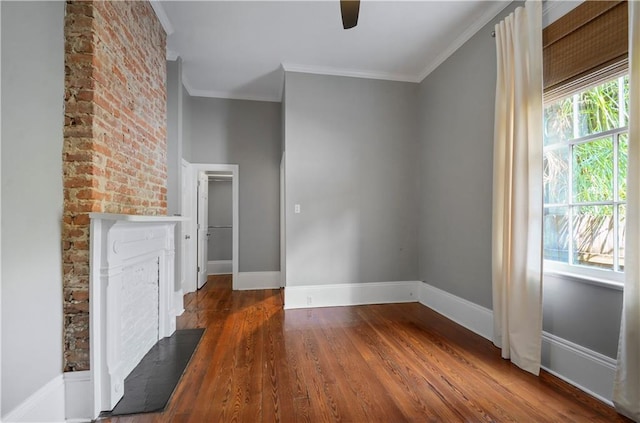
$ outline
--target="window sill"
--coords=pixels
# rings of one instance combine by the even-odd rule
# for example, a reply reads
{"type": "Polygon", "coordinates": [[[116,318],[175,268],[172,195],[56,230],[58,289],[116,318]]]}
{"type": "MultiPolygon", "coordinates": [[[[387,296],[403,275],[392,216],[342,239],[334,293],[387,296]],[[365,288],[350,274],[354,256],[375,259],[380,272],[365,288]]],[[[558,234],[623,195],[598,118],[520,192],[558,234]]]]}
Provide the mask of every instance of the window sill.
{"type": "Polygon", "coordinates": [[[584,283],[616,290],[623,291],[624,287],[624,283],[610,280],[602,278],[590,276],[554,269],[544,270],[544,275],[549,275],[559,277],[565,279],[569,279],[577,282],[584,283]]]}

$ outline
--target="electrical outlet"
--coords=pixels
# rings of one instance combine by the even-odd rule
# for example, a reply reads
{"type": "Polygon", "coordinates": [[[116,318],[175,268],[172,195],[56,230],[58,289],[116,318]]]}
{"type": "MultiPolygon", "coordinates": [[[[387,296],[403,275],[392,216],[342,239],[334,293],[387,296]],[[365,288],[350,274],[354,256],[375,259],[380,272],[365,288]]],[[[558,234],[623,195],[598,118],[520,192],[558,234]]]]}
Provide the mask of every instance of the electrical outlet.
{"type": "Polygon", "coordinates": [[[295,204],[294,207],[294,213],[298,214],[301,213],[301,208],[300,204],[295,204]]]}
{"type": "Polygon", "coordinates": [[[312,305],[312,298],[311,296],[307,296],[307,305],[310,306],[312,305]]]}

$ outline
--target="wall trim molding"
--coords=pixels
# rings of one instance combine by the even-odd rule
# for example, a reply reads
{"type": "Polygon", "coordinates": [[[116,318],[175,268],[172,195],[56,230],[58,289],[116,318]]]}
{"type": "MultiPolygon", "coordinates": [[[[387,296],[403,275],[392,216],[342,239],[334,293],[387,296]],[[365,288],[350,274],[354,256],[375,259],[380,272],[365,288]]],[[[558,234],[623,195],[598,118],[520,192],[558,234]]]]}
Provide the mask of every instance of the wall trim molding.
{"type": "MultiPolygon", "coordinates": [[[[577,344],[547,332],[543,332],[542,339],[542,368],[548,372],[607,404],[612,405],[611,401],[616,364],[616,360],[577,344]]],[[[420,292],[420,303],[430,308],[462,326],[491,341],[493,332],[493,311],[422,282],[420,292]]]]}
{"type": "Polygon", "coordinates": [[[63,373],[65,388],[65,415],[67,423],[86,422],[91,421],[92,407],[92,392],[93,388],[91,380],[91,371],[76,371],[74,372],[67,372],[63,373]]]}
{"type": "Polygon", "coordinates": [[[543,332],[542,347],[542,368],[552,374],[613,407],[612,398],[616,366],[616,360],[597,352],[547,332],[543,332]],[[589,371],[585,372],[586,367],[589,371]]]}
{"type": "Polygon", "coordinates": [[[232,264],[233,264],[232,260],[211,260],[207,262],[207,274],[210,275],[231,274],[233,271],[232,264]]]}
{"type": "Polygon", "coordinates": [[[281,271],[267,271],[263,272],[238,272],[238,280],[234,287],[235,290],[251,290],[274,289],[280,289],[280,285],[281,271]]]}
{"type": "Polygon", "coordinates": [[[174,29],[166,12],[160,0],[150,0],[150,4],[155,12],[156,16],[164,29],[167,37],[173,33],[174,29]]]}
{"type": "Polygon", "coordinates": [[[219,98],[235,100],[261,101],[266,102],[274,102],[279,103],[281,102],[281,98],[277,96],[261,96],[241,94],[227,91],[203,90],[195,89],[189,81],[185,74],[182,75],[182,81],[183,85],[191,97],[196,97],[219,98]]]}
{"type": "Polygon", "coordinates": [[[466,328],[491,341],[493,337],[493,314],[491,310],[435,287],[425,283],[421,283],[419,294],[419,302],[466,328]]]}
{"type": "Polygon", "coordinates": [[[167,61],[175,61],[178,59],[179,55],[176,51],[171,50],[167,49],[166,52],[166,57],[167,61]]]}
{"type": "Polygon", "coordinates": [[[338,68],[322,66],[313,66],[291,63],[282,63],[281,66],[285,72],[289,72],[304,73],[318,75],[338,76],[392,81],[418,83],[422,80],[414,75],[406,74],[400,74],[385,72],[379,72],[350,69],[338,68]]]}
{"type": "Polygon", "coordinates": [[[65,382],[62,373],[52,379],[28,397],[14,409],[3,417],[2,421],[6,423],[19,422],[35,422],[39,421],[56,422],[65,422],[65,382]]]}
{"type": "Polygon", "coordinates": [[[448,47],[435,57],[426,58],[426,65],[418,75],[418,82],[422,82],[425,78],[443,63],[486,25],[490,22],[503,10],[511,3],[508,2],[498,2],[493,6],[488,7],[483,14],[476,19],[462,34],[451,42],[448,47]]]}
{"type": "MultiPolygon", "coordinates": [[[[181,315],[185,312],[184,305],[184,294],[183,289],[179,289],[178,291],[174,291],[173,304],[172,302],[173,308],[172,307],[173,313],[176,317],[181,315]]],[[[182,287],[182,284],[178,285],[182,287]]]]}
{"type": "Polygon", "coordinates": [[[377,304],[411,302],[418,302],[419,281],[396,281],[394,282],[376,282],[320,285],[290,286],[285,287],[285,309],[343,306],[371,304],[377,304]]]}

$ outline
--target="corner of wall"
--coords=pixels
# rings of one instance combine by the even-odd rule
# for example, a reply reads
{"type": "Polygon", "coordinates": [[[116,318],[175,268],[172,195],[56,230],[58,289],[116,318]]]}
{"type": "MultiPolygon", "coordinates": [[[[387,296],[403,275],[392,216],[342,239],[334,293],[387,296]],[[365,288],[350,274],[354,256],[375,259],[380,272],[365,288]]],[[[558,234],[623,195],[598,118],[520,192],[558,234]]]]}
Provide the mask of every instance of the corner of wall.
{"type": "Polygon", "coordinates": [[[420,281],[391,281],[389,282],[351,283],[343,284],[286,286],[284,293],[284,308],[289,309],[344,306],[374,304],[417,302],[419,298],[420,281]]]}
{"type": "Polygon", "coordinates": [[[62,373],[51,380],[27,398],[15,408],[7,414],[3,416],[1,420],[6,423],[23,422],[64,422],[66,417],[65,414],[65,383],[62,373]]]}
{"type": "MultiPolygon", "coordinates": [[[[612,392],[615,369],[615,360],[611,358],[543,331],[542,342],[542,368],[546,371],[604,402],[611,405],[612,392]]],[[[419,302],[462,326],[491,341],[493,333],[493,312],[483,307],[424,283],[422,283],[419,302]]]]}
{"type": "Polygon", "coordinates": [[[91,417],[92,391],[90,371],[64,372],[55,377],[26,399],[13,410],[2,417],[1,421],[7,423],[30,422],[63,422],[67,423],[92,421],[91,417]]]}

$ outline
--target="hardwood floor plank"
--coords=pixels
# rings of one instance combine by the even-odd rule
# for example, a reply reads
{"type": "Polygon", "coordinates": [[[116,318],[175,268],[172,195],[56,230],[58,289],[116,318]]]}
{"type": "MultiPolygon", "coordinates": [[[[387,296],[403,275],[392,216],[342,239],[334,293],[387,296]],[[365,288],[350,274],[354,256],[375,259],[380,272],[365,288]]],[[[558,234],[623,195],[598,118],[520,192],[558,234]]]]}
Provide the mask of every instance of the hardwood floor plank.
{"type": "Polygon", "coordinates": [[[429,378],[416,373],[411,362],[403,358],[399,361],[392,345],[380,340],[376,329],[377,323],[367,319],[368,325],[359,328],[358,333],[363,342],[359,346],[361,353],[374,369],[375,374],[379,373],[386,376],[387,385],[396,401],[411,422],[421,417],[428,421],[462,421],[466,413],[462,405],[452,401],[455,397],[443,395],[443,390],[447,391],[447,386],[443,384],[439,378],[429,378]]]}
{"type": "Polygon", "coordinates": [[[302,413],[299,417],[295,410],[293,390],[294,383],[292,382],[291,367],[287,362],[284,339],[282,331],[283,323],[283,313],[281,313],[281,302],[280,289],[271,292],[266,305],[264,328],[264,372],[262,380],[262,400],[263,416],[273,415],[273,422],[282,422],[309,421],[306,413],[302,413]]]}
{"type": "MultiPolygon", "coordinates": [[[[452,348],[437,335],[420,327],[420,320],[404,321],[390,320],[387,315],[381,314],[380,321],[386,325],[385,329],[379,331],[378,336],[384,337],[391,333],[395,335],[388,341],[391,343],[397,340],[396,348],[400,354],[413,363],[414,372],[424,376],[426,380],[441,380],[439,388],[432,384],[432,389],[446,389],[449,396],[455,396],[459,402],[463,403],[482,420],[517,421],[518,415],[512,419],[503,413],[503,409],[490,397],[486,397],[478,387],[493,381],[491,375],[483,373],[475,367],[474,363],[464,358],[456,349],[452,348]]],[[[508,400],[511,395],[501,384],[493,384],[503,400],[508,400]]],[[[397,310],[395,306],[381,306],[375,311],[391,310],[393,315],[397,314],[402,315],[401,310],[397,310]]],[[[519,417],[526,417],[525,413],[519,417]]]]}
{"type": "Polygon", "coordinates": [[[118,417],[104,420],[115,423],[290,422],[320,423],[329,422],[606,422],[630,422],[610,407],[544,371],[539,377],[528,374],[500,357],[499,350],[488,341],[418,303],[290,310],[284,310],[281,290],[231,291],[231,276],[212,276],[200,291],[185,296],[185,312],[178,320],[178,328],[204,327],[206,331],[167,408],[163,413],[118,417]]]}
{"type": "Polygon", "coordinates": [[[327,326],[321,329],[322,337],[322,343],[328,347],[328,354],[336,363],[336,369],[341,378],[344,378],[344,385],[349,388],[349,406],[353,408],[355,403],[362,412],[362,421],[368,421],[374,417],[383,421],[396,422],[405,420],[405,416],[396,404],[385,387],[384,381],[377,377],[370,377],[376,374],[358,352],[358,348],[353,344],[360,341],[355,336],[355,330],[351,327],[343,327],[332,325],[327,319],[327,326]]]}

